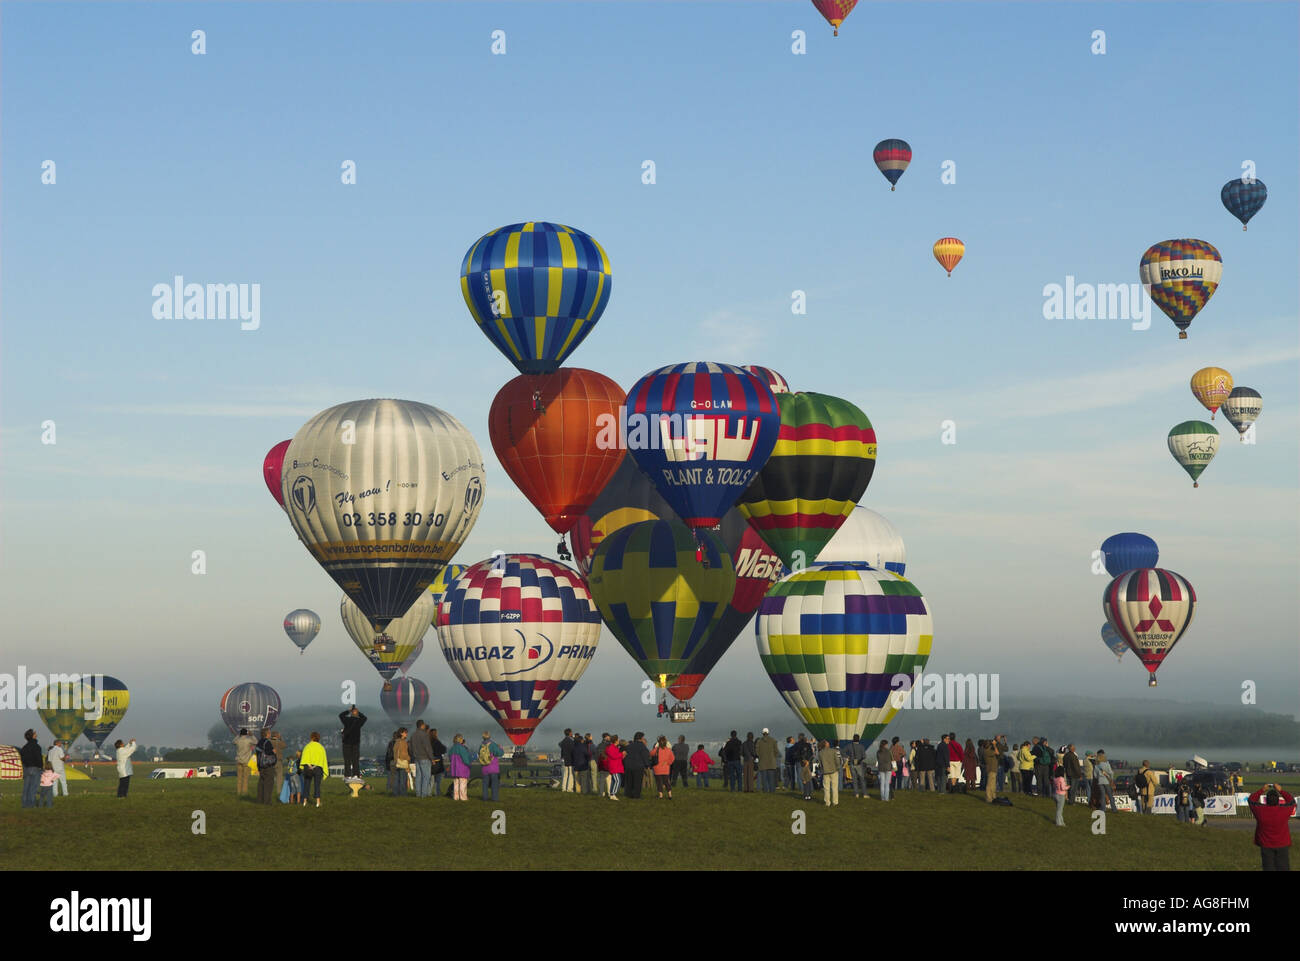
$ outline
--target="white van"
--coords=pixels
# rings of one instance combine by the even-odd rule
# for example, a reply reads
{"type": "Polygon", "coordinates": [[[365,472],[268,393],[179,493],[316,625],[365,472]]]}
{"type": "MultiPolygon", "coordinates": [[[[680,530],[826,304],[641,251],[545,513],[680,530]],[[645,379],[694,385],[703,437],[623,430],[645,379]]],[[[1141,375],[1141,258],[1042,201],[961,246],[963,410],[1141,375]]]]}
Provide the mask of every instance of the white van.
{"type": "Polygon", "coordinates": [[[175,779],[192,778],[196,776],[195,769],[169,768],[159,768],[152,771],[149,775],[150,779],[175,779]]]}

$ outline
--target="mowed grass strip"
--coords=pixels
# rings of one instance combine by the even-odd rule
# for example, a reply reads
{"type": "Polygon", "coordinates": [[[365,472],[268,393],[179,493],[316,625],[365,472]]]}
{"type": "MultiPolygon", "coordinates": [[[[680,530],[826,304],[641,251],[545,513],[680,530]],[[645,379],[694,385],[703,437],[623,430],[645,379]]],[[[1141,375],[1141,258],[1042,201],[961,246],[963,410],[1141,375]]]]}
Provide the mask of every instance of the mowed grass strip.
{"type": "Polygon", "coordinates": [[[411,869],[584,870],[674,869],[1095,870],[1259,870],[1251,831],[1186,827],[1171,816],[1107,815],[1105,834],[1093,834],[1091,813],[1081,805],[1066,805],[1066,828],[1056,828],[1052,801],[1013,795],[1013,807],[988,806],[981,795],[902,794],[888,804],[843,793],[836,809],[792,794],[732,794],[719,787],[676,789],[673,800],[658,800],[651,789],[639,800],[574,796],[543,788],[502,788],[499,803],[481,802],[475,780],[467,802],[387,796],[383,779],[371,779],[374,789],[353,800],[337,777],[325,780],[322,808],[274,804],[268,807],[235,796],[233,779],[151,780],[137,773],[128,800],[117,800],[113,777],[71,782],[72,797],[56,799],[52,809],[21,810],[19,782],[5,782],[0,792],[0,854],[6,869],[249,870],[411,869]],[[806,834],[793,833],[795,811],[804,811],[806,834]],[[505,812],[505,834],[492,833],[497,810],[505,812]],[[206,834],[194,834],[195,812],[202,812],[206,834]],[[100,842],[112,837],[111,855],[100,842]]]}

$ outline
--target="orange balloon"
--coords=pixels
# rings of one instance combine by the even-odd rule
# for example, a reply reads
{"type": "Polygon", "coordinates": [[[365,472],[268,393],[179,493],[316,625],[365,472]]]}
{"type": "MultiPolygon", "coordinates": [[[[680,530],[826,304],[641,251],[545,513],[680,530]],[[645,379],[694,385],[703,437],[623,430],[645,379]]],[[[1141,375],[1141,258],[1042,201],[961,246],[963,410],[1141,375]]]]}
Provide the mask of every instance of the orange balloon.
{"type": "Polygon", "coordinates": [[[597,372],[579,368],[562,368],[548,374],[518,376],[501,388],[492,403],[488,422],[491,444],[507,474],[557,534],[566,534],[577,522],[619,467],[625,452],[620,445],[619,410],[627,394],[615,381],[597,372]]]}
{"type": "Polygon", "coordinates": [[[934,243],[932,250],[936,259],[947,272],[950,278],[952,271],[964,255],[965,245],[958,239],[954,237],[944,237],[934,243]]]}

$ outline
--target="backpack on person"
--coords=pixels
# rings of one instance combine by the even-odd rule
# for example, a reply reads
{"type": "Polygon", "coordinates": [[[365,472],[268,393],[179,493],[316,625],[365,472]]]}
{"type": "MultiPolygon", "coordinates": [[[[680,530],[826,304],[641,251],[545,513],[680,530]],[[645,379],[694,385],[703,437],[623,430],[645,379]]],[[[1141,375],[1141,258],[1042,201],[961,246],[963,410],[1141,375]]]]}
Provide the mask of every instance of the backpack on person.
{"type": "Polygon", "coordinates": [[[490,742],[481,744],[478,754],[478,760],[480,764],[486,765],[491,763],[492,755],[490,742]]]}

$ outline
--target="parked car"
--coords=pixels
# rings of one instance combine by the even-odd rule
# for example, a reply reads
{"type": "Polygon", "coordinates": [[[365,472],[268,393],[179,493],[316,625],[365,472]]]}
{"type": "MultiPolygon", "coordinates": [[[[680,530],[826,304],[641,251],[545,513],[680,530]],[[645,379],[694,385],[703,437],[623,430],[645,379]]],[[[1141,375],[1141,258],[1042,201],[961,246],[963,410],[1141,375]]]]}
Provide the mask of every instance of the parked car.
{"type": "Polygon", "coordinates": [[[1240,762],[1234,762],[1227,762],[1221,766],[1229,773],[1234,773],[1242,770],[1244,765],[1240,762]]]}
{"type": "Polygon", "coordinates": [[[1220,770],[1198,770],[1187,775],[1183,780],[1190,786],[1200,786],[1203,792],[1208,795],[1215,794],[1229,794],[1234,793],[1227,772],[1220,770]]]}

